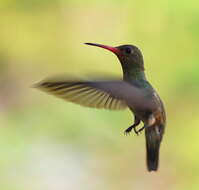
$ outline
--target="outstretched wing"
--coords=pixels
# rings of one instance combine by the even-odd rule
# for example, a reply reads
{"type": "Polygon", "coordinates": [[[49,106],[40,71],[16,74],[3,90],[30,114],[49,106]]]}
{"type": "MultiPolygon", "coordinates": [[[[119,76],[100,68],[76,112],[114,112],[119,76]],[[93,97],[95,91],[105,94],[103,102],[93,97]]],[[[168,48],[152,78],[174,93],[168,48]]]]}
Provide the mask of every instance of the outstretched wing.
{"type": "Polygon", "coordinates": [[[127,108],[127,106],[134,108],[140,108],[144,109],[150,107],[149,103],[151,104],[144,95],[143,91],[133,85],[121,80],[93,81],[64,80],[45,80],[35,85],[35,87],[68,101],[79,104],[84,106],[98,108],[102,108],[114,110],[123,109],[127,108]]]}

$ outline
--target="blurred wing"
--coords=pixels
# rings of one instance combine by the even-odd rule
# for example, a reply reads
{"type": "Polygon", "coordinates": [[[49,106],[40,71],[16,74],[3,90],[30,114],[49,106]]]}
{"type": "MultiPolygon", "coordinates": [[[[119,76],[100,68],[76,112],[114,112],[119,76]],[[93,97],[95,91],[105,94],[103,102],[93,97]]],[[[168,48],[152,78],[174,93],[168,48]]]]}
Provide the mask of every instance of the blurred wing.
{"type": "Polygon", "coordinates": [[[145,109],[150,108],[149,102],[144,95],[144,93],[138,88],[126,82],[121,80],[103,81],[74,81],[66,80],[68,81],[61,80],[63,81],[59,81],[53,80],[55,81],[45,80],[35,86],[44,91],[66,100],[75,103],[85,106],[90,107],[98,108],[102,108],[114,110],[123,109],[127,108],[127,105],[133,108],[138,108],[145,109]]]}
{"type": "Polygon", "coordinates": [[[109,88],[111,84],[103,81],[104,82],[94,82],[84,81],[86,82],[80,81],[44,81],[40,83],[35,86],[43,91],[44,91],[54,95],[65,100],[78,104],[88,107],[101,108],[110,109],[112,110],[125,109],[127,106],[124,100],[114,95],[109,93],[108,89],[106,90],[107,87],[109,88]],[[104,85],[105,85],[103,88],[100,87],[104,85]],[[109,85],[108,87],[107,84],[109,85]]]}

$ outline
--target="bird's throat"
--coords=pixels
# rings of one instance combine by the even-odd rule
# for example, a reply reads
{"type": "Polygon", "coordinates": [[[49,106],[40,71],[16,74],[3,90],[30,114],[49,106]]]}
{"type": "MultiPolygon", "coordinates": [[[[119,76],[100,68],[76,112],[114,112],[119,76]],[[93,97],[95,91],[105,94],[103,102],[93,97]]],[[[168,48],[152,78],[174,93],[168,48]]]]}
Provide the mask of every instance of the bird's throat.
{"type": "Polygon", "coordinates": [[[144,70],[142,70],[139,68],[136,68],[128,70],[123,70],[123,78],[125,81],[138,80],[146,80],[146,76],[145,75],[144,70]]]}

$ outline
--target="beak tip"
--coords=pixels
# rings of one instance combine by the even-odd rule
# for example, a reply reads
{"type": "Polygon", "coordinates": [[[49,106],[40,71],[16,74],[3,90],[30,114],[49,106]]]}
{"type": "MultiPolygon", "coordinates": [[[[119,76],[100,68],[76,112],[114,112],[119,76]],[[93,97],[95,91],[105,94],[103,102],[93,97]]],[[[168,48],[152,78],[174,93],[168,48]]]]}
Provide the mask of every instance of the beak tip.
{"type": "Polygon", "coordinates": [[[108,50],[116,54],[117,55],[119,55],[120,52],[118,48],[104,45],[95,43],[85,43],[83,44],[88,45],[100,47],[108,50]]]}
{"type": "Polygon", "coordinates": [[[86,45],[93,45],[93,43],[83,43],[86,45]]]}

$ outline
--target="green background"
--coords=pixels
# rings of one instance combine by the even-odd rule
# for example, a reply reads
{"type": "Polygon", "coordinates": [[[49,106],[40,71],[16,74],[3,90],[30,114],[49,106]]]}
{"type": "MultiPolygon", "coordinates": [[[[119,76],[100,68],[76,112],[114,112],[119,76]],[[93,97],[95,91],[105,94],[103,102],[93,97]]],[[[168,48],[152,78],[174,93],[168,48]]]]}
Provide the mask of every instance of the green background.
{"type": "Polygon", "coordinates": [[[161,1],[155,0],[150,1],[134,0],[103,0],[99,1],[93,0],[1,0],[0,5],[0,146],[0,189],[5,190],[99,190],[103,189],[116,190],[124,189],[128,190],[137,189],[185,190],[189,189],[198,190],[199,186],[199,112],[198,107],[199,87],[199,52],[199,1],[195,0],[165,0],[161,1]],[[124,136],[123,131],[132,124],[132,114],[128,111],[109,111],[86,108],[66,102],[31,88],[31,85],[48,76],[66,73],[83,76],[89,73],[107,73],[121,75],[121,69],[116,57],[108,51],[83,45],[84,42],[93,42],[116,46],[124,44],[136,44],[144,54],[146,73],[149,80],[157,90],[164,101],[166,107],[168,122],[161,150],[159,171],[150,173],[146,172],[145,159],[145,148],[144,135],[137,136],[133,133],[129,136],[124,136]]]}

